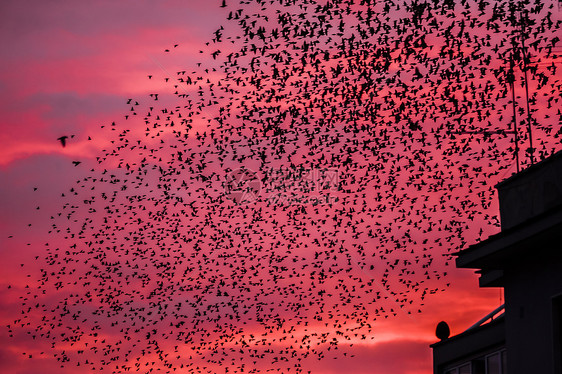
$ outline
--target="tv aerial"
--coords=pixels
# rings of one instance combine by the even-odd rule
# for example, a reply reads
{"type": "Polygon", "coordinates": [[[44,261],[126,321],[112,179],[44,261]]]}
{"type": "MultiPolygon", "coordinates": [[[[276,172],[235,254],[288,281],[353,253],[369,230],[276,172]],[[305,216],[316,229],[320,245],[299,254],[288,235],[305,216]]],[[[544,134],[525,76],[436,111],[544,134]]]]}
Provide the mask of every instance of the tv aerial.
{"type": "Polygon", "coordinates": [[[516,78],[515,74],[516,60],[522,60],[522,65],[520,69],[523,74],[523,83],[525,91],[526,112],[527,116],[526,120],[527,134],[529,145],[526,151],[532,166],[535,162],[532,134],[532,117],[530,108],[529,91],[529,82],[528,73],[530,60],[528,52],[525,45],[525,21],[523,16],[523,12],[520,12],[519,22],[520,26],[519,35],[520,33],[520,45],[519,49],[514,49],[511,53],[508,67],[506,73],[506,81],[511,92],[511,99],[513,111],[512,121],[510,130],[483,130],[459,131],[458,134],[468,134],[489,136],[496,134],[513,134],[514,150],[514,157],[516,161],[516,167],[517,173],[520,172],[519,143],[519,136],[517,116],[517,103],[515,89],[515,84],[516,78]]]}

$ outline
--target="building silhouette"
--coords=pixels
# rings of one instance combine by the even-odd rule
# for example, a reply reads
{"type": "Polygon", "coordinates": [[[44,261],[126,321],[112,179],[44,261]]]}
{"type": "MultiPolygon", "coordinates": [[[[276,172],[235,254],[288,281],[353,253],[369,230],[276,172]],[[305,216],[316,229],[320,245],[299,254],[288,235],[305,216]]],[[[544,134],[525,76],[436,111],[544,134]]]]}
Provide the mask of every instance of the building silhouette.
{"type": "Polygon", "coordinates": [[[456,265],[460,268],[478,269],[480,287],[504,287],[505,304],[493,311],[464,332],[452,337],[441,336],[441,341],[433,344],[434,374],[531,374],[535,373],[562,374],[562,151],[551,157],[507,179],[496,186],[499,198],[501,222],[501,232],[456,254],[456,265]]]}

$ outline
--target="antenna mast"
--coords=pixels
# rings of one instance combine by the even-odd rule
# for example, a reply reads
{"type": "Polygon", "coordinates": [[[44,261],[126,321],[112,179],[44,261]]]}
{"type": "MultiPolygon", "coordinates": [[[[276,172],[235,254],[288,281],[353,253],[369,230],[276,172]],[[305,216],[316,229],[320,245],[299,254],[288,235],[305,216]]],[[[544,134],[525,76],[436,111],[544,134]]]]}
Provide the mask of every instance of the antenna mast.
{"type": "Polygon", "coordinates": [[[527,122],[527,126],[529,141],[529,149],[528,149],[530,160],[532,166],[534,163],[534,151],[532,143],[532,121],[529,100],[528,76],[527,72],[528,68],[527,64],[528,60],[527,52],[525,46],[523,10],[520,14],[521,32],[521,43],[523,59],[523,64],[524,80],[526,95],[527,122]]]}
{"type": "Polygon", "coordinates": [[[520,170],[519,157],[518,135],[517,128],[517,122],[516,101],[515,88],[514,81],[515,83],[514,62],[513,53],[510,62],[510,68],[508,72],[508,80],[512,93],[513,118],[514,147],[514,151],[516,162],[517,170],[518,174],[520,170]]]}

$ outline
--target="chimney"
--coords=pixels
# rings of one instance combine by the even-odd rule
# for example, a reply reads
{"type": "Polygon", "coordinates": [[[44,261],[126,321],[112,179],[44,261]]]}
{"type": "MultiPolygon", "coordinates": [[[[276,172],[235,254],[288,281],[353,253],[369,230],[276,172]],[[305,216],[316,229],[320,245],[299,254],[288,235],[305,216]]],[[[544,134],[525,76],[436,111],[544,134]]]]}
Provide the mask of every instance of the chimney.
{"type": "Polygon", "coordinates": [[[500,208],[501,224],[502,231],[506,230],[559,206],[562,199],[562,151],[547,159],[526,169],[519,173],[496,185],[498,191],[500,208]]]}

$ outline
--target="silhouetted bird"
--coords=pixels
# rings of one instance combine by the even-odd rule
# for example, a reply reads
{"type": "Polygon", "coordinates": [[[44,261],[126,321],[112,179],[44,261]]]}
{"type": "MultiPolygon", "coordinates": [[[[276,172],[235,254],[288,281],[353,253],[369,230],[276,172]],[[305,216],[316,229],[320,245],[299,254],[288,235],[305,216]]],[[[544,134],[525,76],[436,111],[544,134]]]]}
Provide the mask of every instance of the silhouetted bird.
{"type": "Polygon", "coordinates": [[[62,146],[65,147],[66,145],[66,141],[68,138],[68,136],[62,136],[56,139],[59,140],[62,146]]]}
{"type": "MultiPolygon", "coordinates": [[[[150,92],[148,101],[125,100],[131,113],[126,122],[100,126],[109,142],[99,150],[90,173],[80,167],[81,178],[62,196],[66,201],[52,216],[53,239],[45,247],[40,282],[31,283],[24,297],[26,319],[17,322],[25,331],[49,342],[61,363],[75,363],[102,370],[188,372],[258,372],[265,366],[274,371],[304,373],[301,363],[312,355],[321,360],[330,349],[351,350],[349,341],[375,339],[377,320],[421,312],[427,296],[444,290],[449,284],[443,262],[477,235],[484,222],[499,223],[489,209],[494,193],[493,186],[514,164],[513,146],[506,134],[510,118],[504,58],[514,50],[514,2],[467,2],[468,7],[429,1],[241,1],[225,15],[228,27],[220,26],[199,49],[204,58],[161,80],[148,75],[152,87],[162,81],[162,93],[150,92]],[[167,94],[173,83],[176,97],[167,94]]],[[[554,66],[532,66],[537,106],[533,139],[545,155],[560,145],[560,90],[562,78],[554,66]]],[[[536,5],[524,30],[537,59],[554,55],[561,24],[551,19],[551,10],[536,5]]],[[[448,339],[450,332],[445,321],[435,328],[438,339],[448,339]]]]}

